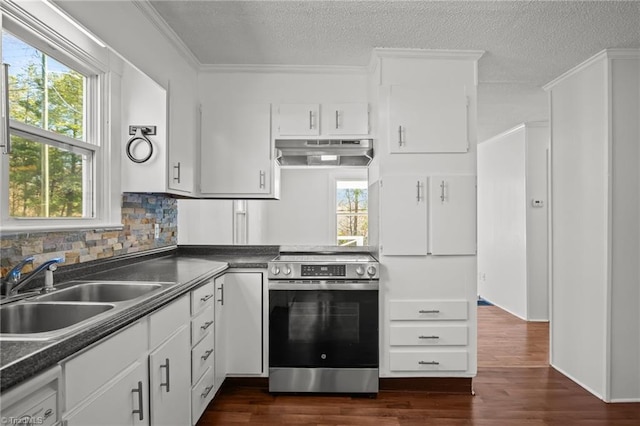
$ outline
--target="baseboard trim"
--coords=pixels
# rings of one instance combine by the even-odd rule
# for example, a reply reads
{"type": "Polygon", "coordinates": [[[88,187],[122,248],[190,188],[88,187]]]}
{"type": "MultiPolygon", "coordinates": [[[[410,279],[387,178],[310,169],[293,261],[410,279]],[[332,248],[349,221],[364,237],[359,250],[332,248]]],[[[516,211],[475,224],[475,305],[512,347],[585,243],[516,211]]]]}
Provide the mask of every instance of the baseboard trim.
{"type": "Polygon", "coordinates": [[[381,390],[406,391],[421,391],[431,393],[450,393],[473,394],[472,378],[456,377],[415,377],[413,378],[380,378],[379,386],[381,390]]]}
{"type": "MultiPolygon", "coordinates": [[[[379,378],[379,389],[382,391],[420,391],[430,393],[445,393],[468,394],[473,394],[472,378],[452,377],[414,377],[410,378],[379,378]]],[[[222,385],[225,387],[255,387],[268,389],[268,378],[264,377],[227,377],[222,385]]]]}

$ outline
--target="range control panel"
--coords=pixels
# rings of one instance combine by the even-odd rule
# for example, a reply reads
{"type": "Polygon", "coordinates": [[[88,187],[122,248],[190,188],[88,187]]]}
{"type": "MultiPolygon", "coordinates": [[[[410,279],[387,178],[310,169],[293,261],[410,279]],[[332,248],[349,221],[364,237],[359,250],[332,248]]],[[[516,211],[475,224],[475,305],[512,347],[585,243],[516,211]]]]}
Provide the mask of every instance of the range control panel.
{"type": "Polygon", "coordinates": [[[301,277],[345,277],[346,273],[346,265],[342,264],[301,264],[301,277]]]}

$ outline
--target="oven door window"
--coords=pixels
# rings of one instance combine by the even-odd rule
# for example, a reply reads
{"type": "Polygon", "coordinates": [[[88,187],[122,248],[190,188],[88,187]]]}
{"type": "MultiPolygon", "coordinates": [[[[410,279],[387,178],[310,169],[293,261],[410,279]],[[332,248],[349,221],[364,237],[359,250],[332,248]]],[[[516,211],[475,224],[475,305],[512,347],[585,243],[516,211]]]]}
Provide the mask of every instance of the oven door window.
{"type": "Polygon", "coordinates": [[[335,290],[269,290],[270,301],[269,336],[270,348],[269,363],[271,367],[316,367],[335,368],[358,367],[378,367],[378,292],[374,290],[349,291],[335,290]]]}

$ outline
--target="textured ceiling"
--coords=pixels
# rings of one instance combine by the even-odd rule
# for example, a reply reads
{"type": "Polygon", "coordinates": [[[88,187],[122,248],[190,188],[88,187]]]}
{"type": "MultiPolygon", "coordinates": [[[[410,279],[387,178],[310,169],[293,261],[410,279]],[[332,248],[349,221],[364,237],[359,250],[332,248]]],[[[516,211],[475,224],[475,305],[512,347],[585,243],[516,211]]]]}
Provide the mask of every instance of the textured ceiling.
{"type": "Polygon", "coordinates": [[[487,51],[478,64],[480,83],[512,83],[541,86],[604,48],[625,47],[640,47],[640,1],[602,1],[596,2],[556,1],[239,1],[151,0],[153,6],[202,64],[341,65],[368,65],[372,48],[477,49],[487,51]]]}

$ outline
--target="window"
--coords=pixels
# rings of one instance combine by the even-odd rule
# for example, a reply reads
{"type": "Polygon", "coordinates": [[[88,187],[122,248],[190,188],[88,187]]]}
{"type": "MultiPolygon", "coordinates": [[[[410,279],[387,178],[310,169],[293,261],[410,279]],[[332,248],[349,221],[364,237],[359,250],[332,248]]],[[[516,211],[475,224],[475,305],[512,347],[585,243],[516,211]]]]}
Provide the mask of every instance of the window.
{"type": "Polygon", "coordinates": [[[2,230],[40,230],[108,226],[120,226],[118,202],[119,191],[112,190],[120,181],[111,182],[111,178],[118,175],[118,169],[111,171],[111,163],[118,155],[109,148],[112,129],[106,118],[111,115],[117,124],[117,111],[109,101],[119,86],[111,84],[113,76],[109,69],[109,53],[106,47],[94,41],[78,28],[69,25],[68,19],[62,23],[60,13],[52,4],[35,2],[20,4],[3,3],[1,54],[3,64],[8,64],[7,84],[2,84],[2,99],[8,99],[9,129],[3,128],[3,153],[0,157],[0,205],[2,230]],[[51,22],[55,27],[46,26],[45,22],[51,22]],[[8,129],[9,138],[4,137],[8,129]]]}
{"type": "Polygon", "coordinates": [[[93,216],[92,166],[97,147],[86,144],[86,95],[87,77],[38,50],[7,31],[2,32],[3,63],[10,63],[8,88],[9,100],[11,151],[9,158],[8,216],[27,218],[76,217],[84,218],[93,216]]]}
{"type": "Polygon", "coordinates": [[[368,191],[367,181],[357,180],[348,181],[346,180],[336,180],[336,213],[337,235],[337,244],[340,246],[359,246],[368,245],[368,191]]]}

